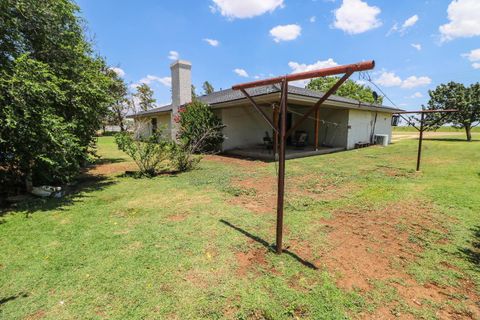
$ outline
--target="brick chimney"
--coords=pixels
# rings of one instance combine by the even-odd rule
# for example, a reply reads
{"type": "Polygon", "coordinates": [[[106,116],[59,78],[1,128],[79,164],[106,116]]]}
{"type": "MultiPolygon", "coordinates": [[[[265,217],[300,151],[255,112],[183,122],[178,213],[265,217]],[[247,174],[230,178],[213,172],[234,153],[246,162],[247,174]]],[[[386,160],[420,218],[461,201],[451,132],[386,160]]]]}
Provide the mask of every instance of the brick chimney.
{"type": "Polygon", "coordinates": [[[172,86],[171,90],[172,94],[172,104],[171,125],[171,129],[172,139],[176,141],[176,137],[178,130],[178,124],[174,120],[178,114],[178,108],[181,106],[192,102],[191,87],[192,84],[191,79],[191,68],[192,66],[190,62],[182,60],[178,60],[170,65],[171,70],[172,86]]]}

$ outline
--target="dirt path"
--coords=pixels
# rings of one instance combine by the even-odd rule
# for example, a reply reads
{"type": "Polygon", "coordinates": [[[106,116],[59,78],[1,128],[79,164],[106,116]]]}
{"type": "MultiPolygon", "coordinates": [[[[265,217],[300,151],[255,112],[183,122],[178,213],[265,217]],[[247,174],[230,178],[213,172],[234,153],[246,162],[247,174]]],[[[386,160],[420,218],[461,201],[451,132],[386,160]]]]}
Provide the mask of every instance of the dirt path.
{"type": "MultiPolygon", "coordinates": [[[[417,132],[394,132],[392,135],[392,142],[395,142],[408,139],[418,139],[419,137],[419,133],[417,132]]],[[[445,136],[458,136],[460,137],[465,135],[464,133],[460,132],[424,132],[424,138],[435,138],[445,136]]]]}

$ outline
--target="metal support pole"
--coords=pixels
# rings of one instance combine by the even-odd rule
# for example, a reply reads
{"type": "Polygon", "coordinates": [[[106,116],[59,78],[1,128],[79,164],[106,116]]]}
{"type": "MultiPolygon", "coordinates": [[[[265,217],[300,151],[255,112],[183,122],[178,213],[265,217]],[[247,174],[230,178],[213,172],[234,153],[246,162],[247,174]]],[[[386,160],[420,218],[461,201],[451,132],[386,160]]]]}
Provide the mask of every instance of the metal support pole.
{"type": "Polygon", "coordinates": [[[315,149],[317,152],[319,145],[319,124],[320,126],[319,117],[319,110],[318,108],[315,112],[315,128],[314,132],[315,138],[314,136],[315,149]]]}
{"type": "Polygon", "coordinates": [[[420,129],[419,140],[418,149],[416,172],[420,171],[421,154],[422,150],[423,135],[424,129],[424,113],[421,113],[421,118],[420,129]]]}
{"type": "Polygon", "coordinates": [[[281,255],[282,251],[283,227],[284,201],[285,177],[285,155],[286,133],[286,116],[288,97],[288,83],[286,77],[285,77],[282,83],[282,91],[280,109],[280,122],[279,145],[279,160],[278,183],[277,210],[276,240],[276,253],[281,255]]]}
{"type": "Polygon", "coordinates": [[[273,151],[274,155],[276,155],[278,151],[278,147],[279,133],[278,135],[279,130],[278,126],[279,114],[278,107],[276,106],[274,106],[273,115],[273,122],[277,129],[278,130],[273,130],[274,141],[273,142],[273,151]]]}

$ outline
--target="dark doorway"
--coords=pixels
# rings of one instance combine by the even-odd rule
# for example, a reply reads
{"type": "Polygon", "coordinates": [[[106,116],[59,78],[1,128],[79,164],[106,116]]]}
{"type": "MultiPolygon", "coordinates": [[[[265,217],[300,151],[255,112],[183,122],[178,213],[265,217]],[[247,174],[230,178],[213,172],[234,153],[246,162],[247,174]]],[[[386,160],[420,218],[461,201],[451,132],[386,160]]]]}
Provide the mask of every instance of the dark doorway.
{"type": "Polygon", "coordinates": [[[152,134],[155,134],[157,131],[158,126],[157,122],[157,118],[152,118],[151,121],[152,134]]]}

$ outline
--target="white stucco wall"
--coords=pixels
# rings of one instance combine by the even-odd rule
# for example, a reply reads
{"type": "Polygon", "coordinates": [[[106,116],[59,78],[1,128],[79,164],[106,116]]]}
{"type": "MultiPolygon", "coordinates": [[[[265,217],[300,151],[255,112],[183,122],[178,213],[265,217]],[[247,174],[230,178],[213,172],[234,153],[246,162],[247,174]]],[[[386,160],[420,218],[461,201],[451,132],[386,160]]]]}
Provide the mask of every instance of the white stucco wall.
{"type": "Polygon", "coordinates": [[[171,117],[169,113],[165,113],[167,114],[162,114],[151,117],[142,117],[135,120],[135,124],[142,135],[150,135],[152,131],[151,119],[156,117],[157,121],[157,130],[163,130],[166,137],[171,137],[171,117]]]}
{"type": "MultiPolygon", "coordinates": [[[[369,111],[353,110],[349,110],[349,118],[348,123],[349,124],[347,149],[354,149],[355,143],[362,142],[370,142],[372,132],[375,120],[375,112],[369,111]]],[[[377,119],[375,126],[375,134],[387,134],[389,137],[389,144],[391,141],[392,130],[391,123],[391,114],[387,113],[378,112],[377,119]]]]}
{"type": "MultiPolygon", "coordinates": [[[[221,118],[225,127],[223,131],[225,138],[222,148],[223,151],[244,147],[262,144],[266,130],[272,138],[272,130],[259,113],[252,106],[240,106],[238,107],[233,107],[216,110],[216,114],[221,118]]],[[[272,118],[272,111],[267,109],[262,109],[272,118]]]]}

